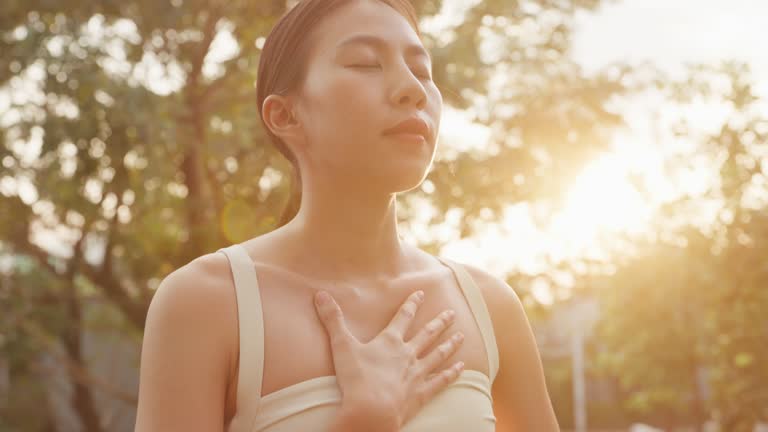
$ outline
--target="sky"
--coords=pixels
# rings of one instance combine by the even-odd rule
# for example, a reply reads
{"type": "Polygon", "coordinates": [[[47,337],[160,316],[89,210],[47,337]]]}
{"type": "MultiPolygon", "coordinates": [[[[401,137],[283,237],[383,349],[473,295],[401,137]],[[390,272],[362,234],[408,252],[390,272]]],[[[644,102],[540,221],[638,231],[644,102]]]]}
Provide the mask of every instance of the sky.
{"type": "Polygon", "coordinates": [[[768,57],[763,44],[768,37],[766,22],[768,15],[768,0],[624,0],[602,7],[595,13],[579,13],[573,48],[574,58],[588,70],[593,70],[617,60],[641,61],[649,60],[662,67],[672,70],[678,68],[684,61],[695,61],[716,62],[726,58],[733,58],[749,62],[757,75],[768,76],[768,57]]]}

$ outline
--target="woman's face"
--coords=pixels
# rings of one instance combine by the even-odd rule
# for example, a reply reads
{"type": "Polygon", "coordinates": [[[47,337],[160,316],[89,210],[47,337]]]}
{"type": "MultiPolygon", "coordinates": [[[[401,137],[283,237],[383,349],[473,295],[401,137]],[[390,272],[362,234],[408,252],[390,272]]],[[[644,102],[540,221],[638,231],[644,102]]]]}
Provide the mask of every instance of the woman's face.
{"type": "Polygon", "coordinates": [[[435,153],[442,103],[441,94],[431,79],[431,62],[418,36],[404,17],[386,4],[373,0],[352,1],[326,17],[310,35],[313,39],[307,65],[306,78],[296,96],[296,114],[301,124],[305,144],[299,153],[303,168],[311,178],[322,177],[324,181],[340,182],[374,191],[394,193],[409,190],[419,185],[427,174],[435,153]],[[419,119],[404,130],[409,133],[417,133],[419,120],[423,121],[428,129],[425,139],[409,134],[388,134],[384,132],[409,119],[419,119]]]}

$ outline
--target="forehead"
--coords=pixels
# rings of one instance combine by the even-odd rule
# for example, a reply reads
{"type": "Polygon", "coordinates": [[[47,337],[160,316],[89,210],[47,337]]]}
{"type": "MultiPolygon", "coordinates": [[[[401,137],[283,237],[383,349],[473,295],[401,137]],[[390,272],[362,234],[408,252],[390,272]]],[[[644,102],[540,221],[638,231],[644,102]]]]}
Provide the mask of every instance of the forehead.
{"type": "Polygon", "coordinates": [[[313,55],[332,55],[339,47],[350,46],[349,42],[354,39],[362,43],[369,38],[359,36],[367,36],[380,40],[394,48],[404,50],[414,46],[422,46],[420,39],[406,18],[393,8],[382,2],[374,0],[361,0],[350,2],[335,11],[325,18],[313,31],[314,40],[313,55]]]}

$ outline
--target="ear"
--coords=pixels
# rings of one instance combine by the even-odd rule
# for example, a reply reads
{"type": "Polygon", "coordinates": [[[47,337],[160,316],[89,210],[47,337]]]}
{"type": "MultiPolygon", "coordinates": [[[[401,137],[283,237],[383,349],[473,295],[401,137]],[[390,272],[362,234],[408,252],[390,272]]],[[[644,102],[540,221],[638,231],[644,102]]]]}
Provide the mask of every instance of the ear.
{"type": "Polygon", "coordinates": [[[265,124],[273,134],[280,138],[287,145],[299,142],[303,137],[303,132],[295,112],[292,102],[287,96],[272,94],[265,98],[262,107],[262,116],[265,124]]]}

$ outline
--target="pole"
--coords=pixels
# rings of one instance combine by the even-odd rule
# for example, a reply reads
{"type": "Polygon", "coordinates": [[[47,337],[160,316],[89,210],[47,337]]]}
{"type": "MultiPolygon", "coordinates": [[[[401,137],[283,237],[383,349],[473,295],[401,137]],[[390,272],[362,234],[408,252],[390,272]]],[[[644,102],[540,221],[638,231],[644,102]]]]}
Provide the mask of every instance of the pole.
{"type": "Polygon", "coordinates": [[[573,381],[574,420],[575,432],[587,432],[587,417],[585,388],[584,355],[584,340],[581,325],[576,325],[573,329],[572,337],[573,381]]]}

